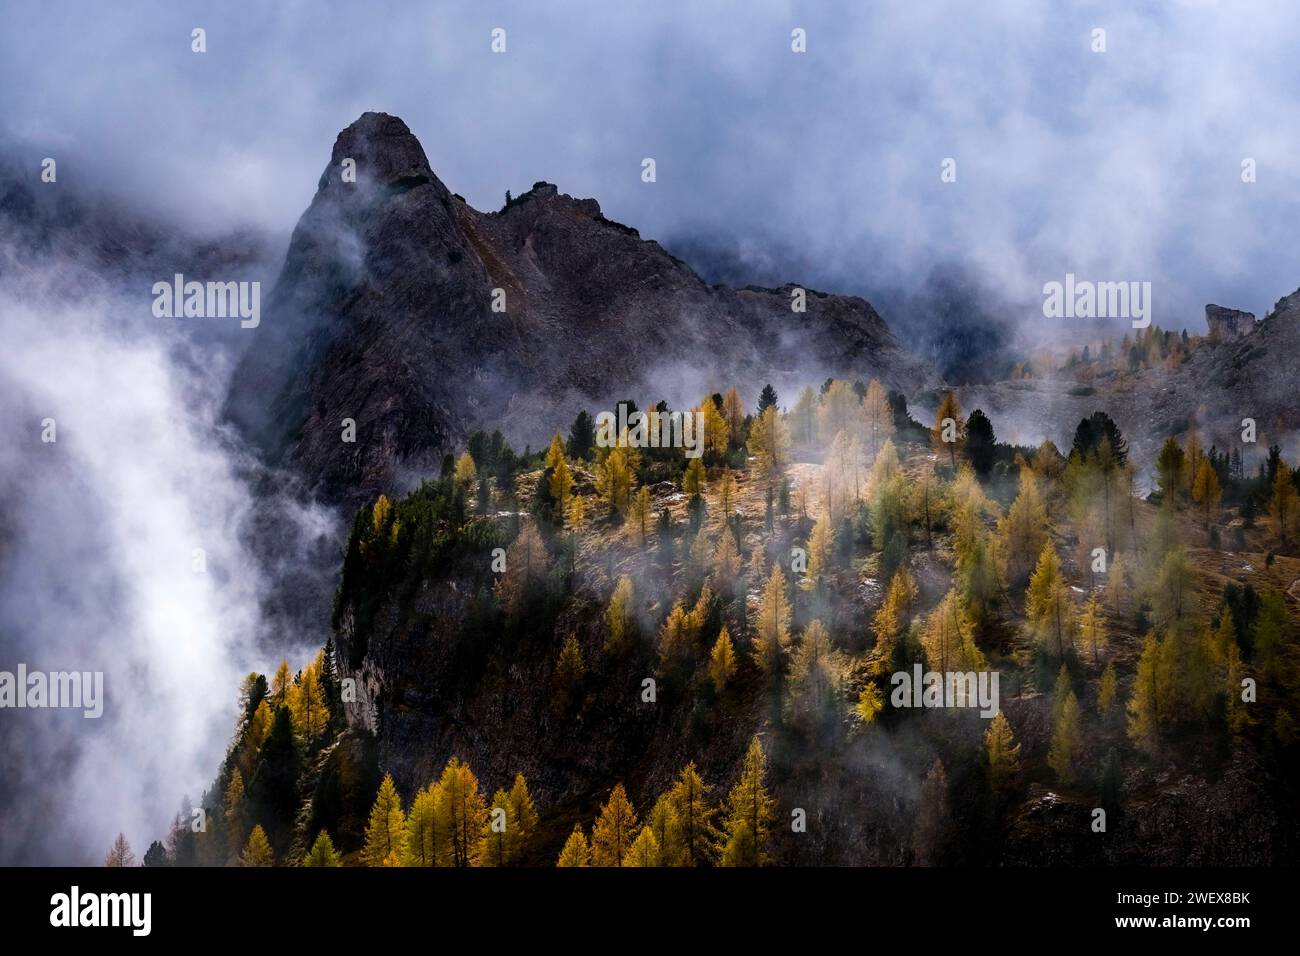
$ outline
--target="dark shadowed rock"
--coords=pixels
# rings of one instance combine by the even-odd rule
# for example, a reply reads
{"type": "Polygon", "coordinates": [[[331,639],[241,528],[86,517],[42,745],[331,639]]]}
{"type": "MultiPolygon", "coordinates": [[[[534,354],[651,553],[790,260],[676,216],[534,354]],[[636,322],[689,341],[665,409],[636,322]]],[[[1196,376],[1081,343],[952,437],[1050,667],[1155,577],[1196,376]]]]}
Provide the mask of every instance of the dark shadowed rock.
{"type": "Polygon", "coordinates": [[[275,459],[289,461],[331,499],[357,499],[405,485],[430,472],[474,430],[500,428],[513,443],[538,445],[568,425],[579,408],[599,411],[626,397],[645,405],[665,398],[676,409],[734,384],[751,405],[769,380],[790,404],[796,387],[834,375],[864,379],[873,376],[908,392],[933,381],[932,371],[901,348],[878,314],[864,299],[808,292],[806,313],[791,310],[792,285],[776,289],[711,287],[656,243],[603,216],[596,200],[573,198],[542,182],[495,213],[478,212],[448,190],[432,172],[422,147],[400,118],[368,112],[340,134],[314,199],[294,232],[280,279],[265,310],[258,342],[235,376],[230,414],[275,459]],[[344,419],[356,421],[356,443],[341,441],[344,419]],[[344,160],[356,160],[356,183],[343,181],[344,160]],[[493,311],[494,289],[504,298],[505,312],[493,311]]]}

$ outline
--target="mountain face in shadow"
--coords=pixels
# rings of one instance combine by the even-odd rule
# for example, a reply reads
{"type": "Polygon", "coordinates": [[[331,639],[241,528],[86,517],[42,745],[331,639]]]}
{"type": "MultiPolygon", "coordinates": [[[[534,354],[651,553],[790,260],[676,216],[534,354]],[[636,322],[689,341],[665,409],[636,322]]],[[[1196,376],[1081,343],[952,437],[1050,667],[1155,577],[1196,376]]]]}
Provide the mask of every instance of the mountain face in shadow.
{"type": "Polygon", "coordinates": [[[793,310],[795,286],[774,289],[709,286],[688,266],[633,229],[607,219],[594,199],[575,199],[542,182],[494,213],[479,212],[447,189],[434,173],[420,144],[400,118],[368,112],[340,134],[314,199],[294,232],[280,277],[251,350],[234,378],[229,413],[273,460],[292,462],[328,499],[364,498],[430,472],[474,430],[499,428],[514,445],[539,444],[569,424],[576,409],[602,410],[624,398],[685,408],[728,383],[742,383],[750,403],[768,381],[790,405],[799,387],[833,376],[880,380],[908,393],[936,382],[934,371],[904,350],[871,305],[860,298],[807,291],[805,312],[793,310]],[[345,418],[356,422],[356,442],[342,441],[345,418]]]}

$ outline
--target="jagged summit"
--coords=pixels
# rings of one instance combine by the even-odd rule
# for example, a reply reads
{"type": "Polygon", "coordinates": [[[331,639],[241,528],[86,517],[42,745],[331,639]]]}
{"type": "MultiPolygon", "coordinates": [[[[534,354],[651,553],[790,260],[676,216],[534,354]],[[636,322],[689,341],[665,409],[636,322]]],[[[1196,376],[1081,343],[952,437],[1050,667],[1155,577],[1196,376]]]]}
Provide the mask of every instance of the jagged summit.
{"type": "Polygon", "coordinates": [[[874,376],[907,393],[937,380],[932,370],[902,349],[876,311],[861,298],[809,293],[806,313],[792,311],[790,290],[710,288],[689,267],[635,229],[605,218],[596,200],[570,197],[543,181],[496,212],[479,212],[447,189],[434,173],[418,140],[398,117],[367,112],[339,135],[316,195],[294,232],[280,278],[264,312],[258,342],[238,370],[232,387],[231,415],[273,455],[291,463],[331,498],[365,497],[426,474],[476,428],[500,428],[513,443],[537,445],[568,425],[578,408],[598,411],[623,398],[685,406],[712,392],[735,384],[751,403],[769,380],[791,404],[798,386],[834,375],[854,379],[874,376]],[[357,442],[340,442],[341,420],[356,421],[357,442]],[[344,181],[343,163],[356,162],[356,182],[344,181]]]}

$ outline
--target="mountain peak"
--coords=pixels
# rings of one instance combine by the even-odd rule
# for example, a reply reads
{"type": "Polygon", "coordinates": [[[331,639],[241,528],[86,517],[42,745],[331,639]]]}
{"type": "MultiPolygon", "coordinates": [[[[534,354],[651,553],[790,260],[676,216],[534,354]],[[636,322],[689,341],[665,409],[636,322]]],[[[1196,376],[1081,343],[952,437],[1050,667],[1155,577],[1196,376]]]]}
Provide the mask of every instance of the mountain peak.
{"type": "Polygon", "coordinates": [[[350,159],[354,162],[357,180],[390,186],[405,182],[408,186],[430,181],[444,188],[433,172],[421,143],[401,118],[382,112],[366,112],[338,134],[332,150],[329,167],[322,176],[320,187],[324,188],[329,180],[343,181],[341,173],[344,162],[350,159]]]}

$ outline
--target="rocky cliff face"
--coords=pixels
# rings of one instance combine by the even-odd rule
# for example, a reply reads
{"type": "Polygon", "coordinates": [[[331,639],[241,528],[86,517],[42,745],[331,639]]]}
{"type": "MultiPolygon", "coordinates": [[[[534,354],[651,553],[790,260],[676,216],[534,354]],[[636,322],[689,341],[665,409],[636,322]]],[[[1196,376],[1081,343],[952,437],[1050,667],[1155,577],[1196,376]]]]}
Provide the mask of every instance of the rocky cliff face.
{"type": "Polygon", "coordinates": [[[806,312],[792,310],[792,286],[776,289],[710,287],[657,243],[603,216],[596,200],[571,198],[544,182],[492,214],[479,212],[448,190],[434,173],[420,144],[399,118],[368,112],[340,134],[314,200],[295,230],[281,275],[263,318],[259,341],[236,375],[229,411],[271,455],[293,463],[329,498],[354,500],[397,487],[430,470],[474,430],[499,428],[517,445],[542,443],[583,407],[596,412],[628,397],[642,405],[663,399],[678,408],[734,384],[751,404],[769,380],[792,403],[794,388],[830,375],[881,380],[908,393],[934,380],[933,371],[903,350],[870,304],[859,298],[808,292],[806,312]],[[343,419],[356,421],[356,442],[342,441],[343,419]],[[355,182],[344,181],[349,159],[355,162],[355,182]]]}
{"type": "Polygon", "coordinates": [[[1212,304],[1208,304],[1205,309],[1205,316],[1210,338],[1219,341],[1233,341],[1251,333],[1257,324],[1254,314],[1212,304]]]}

